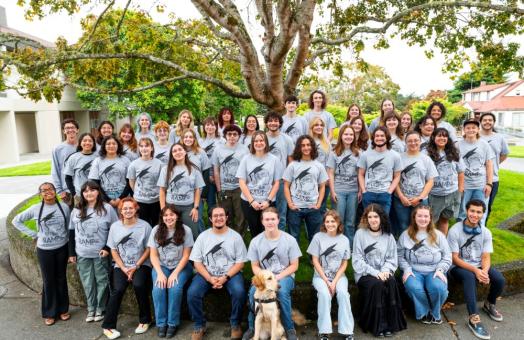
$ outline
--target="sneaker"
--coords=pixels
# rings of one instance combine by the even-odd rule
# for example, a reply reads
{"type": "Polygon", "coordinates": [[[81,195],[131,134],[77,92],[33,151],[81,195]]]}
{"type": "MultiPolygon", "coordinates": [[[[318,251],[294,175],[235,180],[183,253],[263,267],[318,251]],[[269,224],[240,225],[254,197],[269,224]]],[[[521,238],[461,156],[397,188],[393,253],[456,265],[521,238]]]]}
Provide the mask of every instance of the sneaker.
{"type": "Polygon", "coordinates": [[[385,337],[384,336],[384,334],[385,333],[381,332],[377,335],[376,336],[376,337],[381,338],[385,337]]]}
{"type": "Polygon", "coordinates": [[[89,323],[89,322],[93,322],[95,318],[95,312],[91,311],[92,312],[88,312],[87,316],[85,320],[85,321],[89,323]]]}
{"type": "Polygon", "coordinates": [[[485,339],[488,340],[490,339],[490,335],[485,326],[481,323],[479,314],[473,314],[475,315],[471,315],[468,321],[468,326],[475,336],[481,339],[485,339]]]}
{"type": "Polygon", "coordinates": [[[175,326],[170,326],[167,328],[166,337],[167,338],[173,338],[175,336],[177,329],[177,327],[175,326]]]}
{"type": "Polygon", "coordinates": [[[483,309],[488,315],[492,320],[499,322],[503,321],[503,317],[501,313],[496,309],[496,305],[494,304],[492,304],[486,301],[483,306],[483,309]]]}
{"type": "Polygon", "coordinates": [[[433,316],[431,316],[431,323],[433,324],[435,324],[439,325],[443,323],[443,321],[440,317],[440,319],[437,319],[433,316]]]}
{"type": "Polygon", "coordinates": [[[103,333],[108,339],[115,339],[119,338],[121,334],[120,333],[118,330],[114,329],[105,329],[104,328],[103,333]]]}
{"type": "Polygon", "coordinates": [[[166,337],[167,327],[168,326],[160,326],[162,327],[157,327],[157,334],[159,338],[163,338],[166,337]]]}
{"type": "Polygon", "coordinates": [[[102,312],[96,312],[95,316],[94,317],[94,322],[98,322],[103,320],[104,318],[104,313],[102,312]]]}
{"type": "Polygon", "coordinates": [[[193,331],[191,338],[191,340],[202,340],[204,336],[205,332],[205,328],[201,328],[193,331]]]}
{"type": "Polygon", "coordinates": [[[384,334],[385,337],[392,337],[393,335],[394,334],[390,331],[385,331],[384,334]]]}
{"type": "Polygon", "coordinates": [[[319,340],[329,340],[329,334],[319,334],[319,340]]]}
{"type": "Polygon", "coordinates": [[[420,322],[424,324],[431,324],[431,317],[429,315],[425,315],[420,319],[419,320],[420,322]]]}
{"type": "Polygon", "coordinates": [[[242,330],[240,326],[234,326],[236,327],[231,327],[231,339],[239,340],[242,339],[243,333],[242,335],[242,330]]]}
{"type": "Polygon", "coordinates": [[[254,336],[254,331],[251,329],[247,329],[242,338],[242,340],[251,340],[254,336]]]}
{"type": "Polygon", "coordinates": [[[352,334],[348,335],[342,335],[344,340],[352,340],[354,339],[354,335],[352,334]]]}
{"type": "Polygon", "coordinates": [[[142,334],[146,332],[147,332],[148,328],[149,328],[149,324],[147,323],[139,323],[139,324],[135,330],[135,334],[142,334]]]}
{"type": "Polygon", "coordinates": [[[298,340],[297,334],[295,329],[290,329],[286,331],[286,336],[287,340],[298,340]]]}

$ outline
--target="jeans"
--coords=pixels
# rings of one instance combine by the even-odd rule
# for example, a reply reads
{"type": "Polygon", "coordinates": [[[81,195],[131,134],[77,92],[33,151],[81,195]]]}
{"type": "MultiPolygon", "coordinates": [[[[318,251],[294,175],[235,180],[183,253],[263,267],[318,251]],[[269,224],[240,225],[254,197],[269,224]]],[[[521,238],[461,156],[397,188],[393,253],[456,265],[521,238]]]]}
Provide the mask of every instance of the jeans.
{"type": "Polygon", "coordinates": [[[301,223],[304,218],[306,226],[306,232],[309,244],[313,237],[319,230],[322,223],[322,216],[319,210],[311,208],[302,208],[297,210],[288,209],[288,216],[287,216],[289,232],[297,241],[300,245],[300,233],[301,223]]]}
{"type": "Polygon", "coordinates": [[[276,197],[276,202],[275,200],[277,210],[278,210],[279,219],[279,223],[278,228],[281,230],[285,230],[286,222],[287,206],[287,202],[284,193],[284,181],[280,179],[280,183],[278,191],[276,197]]]}
{"type": "Polygon", "coordinates": [[[69,302],[66,271],[67,271],[68,251],[68,246],[67,244],[59,248],[51,250],[44,250],[37,247],[37,256],[41,271],[43,287],[42,289],[41,312],[42,317],[47,318],[57,318],[60,314],[67,313],[69,309],[69,302]]]}
{"type": "Polygon", "coordinates": [[[383,209],[386,215],[389,215],[391,204],[391,194],[387,193],[388,192],[376,193],[370,192],[367,192],[363,193],[362,201],[364,210],[371,204],[374,203],[379,204],[383,209]]]}
{"type": "MultiPolygon", "coordinates": [[[[342,276],[337,283],[336,288],[336,296],[338,304],[338,334],[350,335],[353,334],[354,326],[354,321],[351,309],[350,298],[348,290],[348,282],[347,277],[342,276]]],[[[317,292],[318,300],[317,310],[318,318],[317,325],[319,334],[329,334],[333,333],[331,315],[331,305],[332,297],[326,284],[320,277],[313,277],[313,285],[317,292]]]]}
{"type": "Polygon", "coordinates": [[[448,288],[447,284],[437,277],[433,277],[435,272],[423,273],[413,271],[414,277],[410,275],[404,284],[408,296],[413,300],[415,308],[416,319],[420,320],[430,312],[435,319],[441,319],[440,311],[448,296],[448,288]]]}
{"type": "MultiPolygon", "coordinates": [[[[287,276],[278,282],[279,284],[279,288],[277,294],[278,301],[280,309],[280,315],[283,327],[287,331],[295,328],[293,321],[291,317],[291,292],[294,288],[295,284],[294,278],[290,276],[287,276]]],[[[249,329],[254,330],[254,324],[255,318],[254,311],[255,307],[254,296],[256,289],[254,286],[251,286],[249,292],[249,306],[248,323],[249,329]]]]}
{"type": "MultiPolygon", "coordinates": [[[[187,293],[187,301],[189,310],[191,317],[194,322],[194,328],[196,331],[205,327],[206,321],[203,311],[203,299],[206,294],[212,287],[200,274],[196,274],[193,279],[187,293]]],[[[228,291],[231,297],[231,301],[232,309],[230,319],[230,323],[232,327],[239,327],[242,319],[242,312],[245,302],[246,297],[245,294],[244,281],[241,272],[239,272],[226,282],[225,287],[228,291]]]]}
{"type": "Polygon", "coordinates": [[[485,219],[486,226],[490,215],[493,203],[498,192],[499,184],[498,180],[497,182],[493,182],[493,186],[491,191],[488,204],[486,220],[485,219]]]}
{"type": "MultiPolygon", "coordinates": [[[[477,280],[475,274],[472,272],[463,268],[457,267],[453,267],[450,271],[450,275],[455,279],[463,284],[464,298],[466,302],[469,315],[478,314],[477,299],[476,291],[477,285],[477,280]]],[[[505,282],[503,275],[497,270],[492,267],[488,270],[488,274],[490,281],[490,286],[487,301],[492,304],[496,304],[496,299],[501,295],[505,282]]]]}
{"type": "MultiPolygon", "coordinates": [[[[411,214],[414,207],[410,206],[407,207],[403,205],[400,199],[396,195],[392,195],[392,205],[394,212],[395,218],[392,218],[391,221],[393,234],[398,238],[403,231],[407,229],[410,223],[411,219],[411,214]]],[[[428,205],[428,200],[424,198],[418,205],[428,205]]]]}
{"type": "MultiPolygon", "coordinates": [[[[189,204],[191,205],[175,205],[176,209],[180,211],[183,224],[184,224],[190,228],[193,234],[195,241],[200,232],[200,226],[198,221],[196,222],[193,221],[190,215],[190,213],[193,208],[193,204],[189,204]]],[[[199,220],[203,219],[202,218],[200,214],[200,205],[199,207],[199,220]]]]}
{"type": "MultiPolygon", "coordinates": [[[[483,189],[465,189],[463,194],[458,220],[464,221],[466,217],[466,205],[469,201],[473,199],[477,199],[482,201],[487,205],[489,200],[489,196],[487,199],[484,195],[483,189]]],[[[485,226],[487,215],[486,210],[480,222],[481,226],[485,226]]]]}
{"type": "Polygon", "coordinates": [[[330,193],[330,188],[326,181],[324,196],[322,201],[321,206],[319,210],[322,217],[324,216],[327,210],[327,200],[330,193]]]}
{"type": "MultiPolygon", "coordinates": [[[[157,327],[174,326],[179,326],[180,322],[180,313],[182,300],[183,290],[186,283],[192,276],[192,266],[188,263],[178,275],[177,280],[172,288],[160,288],[156,285],[157,273],[155,269],[152,270],[153,289],[152,294],[155,312],[156,323],[157,327]]],[[[164,274],[168,279],[174,270],[163,266],[160,266],[164,274]]]]}
{"type": "Polygon", "coordinates": [[[87,306],[88,312],[104,313],[106,308],[109,286],[109,256],[93,258],[89,258],[77,256],[77,271],[78,269],[80,279],[86,295],[87,306]]]}
{"type": "Polygon", "coordinates": [[[355,232],[355,224],[356,214],[358,203],[358,192],[340,192],[340,193],[335,190],[337,198],[337,203],[333,205],[336,206],[337,211],[340,216],[342,223],[344,227],[344,234],[349,240],[351,246],[353,243],[353,239],[355,232]]]}

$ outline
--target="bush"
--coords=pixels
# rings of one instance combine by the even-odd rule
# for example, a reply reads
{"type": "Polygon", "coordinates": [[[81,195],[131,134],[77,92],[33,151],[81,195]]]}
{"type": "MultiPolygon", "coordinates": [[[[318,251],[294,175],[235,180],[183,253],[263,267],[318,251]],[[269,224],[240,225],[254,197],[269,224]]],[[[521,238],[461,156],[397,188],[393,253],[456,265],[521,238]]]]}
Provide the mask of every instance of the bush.
{"type": "MultiPolygon", "coordinates": [[[[468,111],[466,108],[460,105],[450,103],[450,102],[444,99],[438,100],[445,106],[447,111],[446,116],[444,119],[454,126],[460,126],[462,121],[466,118],[468,111]]],[[[422,100],[412,103],[410,112],[411,112],[414,122],[418,121],[421,118],[426,114],[427,109],[432,101],[422,100]]]]}

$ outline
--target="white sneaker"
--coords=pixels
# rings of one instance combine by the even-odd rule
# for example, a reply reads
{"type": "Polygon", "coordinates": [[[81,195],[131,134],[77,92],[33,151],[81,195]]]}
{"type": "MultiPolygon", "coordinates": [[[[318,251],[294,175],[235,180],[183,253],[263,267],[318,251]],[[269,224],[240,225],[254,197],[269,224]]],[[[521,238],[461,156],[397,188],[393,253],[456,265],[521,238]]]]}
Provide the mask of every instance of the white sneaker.
{"type": "Polygon", "coordinates": [[[103,333],[108,339],[115,339],[119,338],[121,334],[118,330],[114,329],[105,329],[104,328],[103,333]]]}
{"type": "Polygon", "coordinates": [[[141,334],[145,333],[148,329],[149,328],[149,324],[144,324],[140,323],[135,330],[135,334],[141,334]]]}
{"type": "Polygon", "coordinates": [[[94,321],[97,322],[102,321],[104,318],[104,314],[100,312],[97,312],[94,317],[94,321]]]}
{"type": "Polygon", "coordinates": [[[85,320],[85,321],[89,323],[89,322],[93,322],[95,319],[95,312],[91,312],[93,311],[89,312],[88,312],[87,316],[85,320]]]}

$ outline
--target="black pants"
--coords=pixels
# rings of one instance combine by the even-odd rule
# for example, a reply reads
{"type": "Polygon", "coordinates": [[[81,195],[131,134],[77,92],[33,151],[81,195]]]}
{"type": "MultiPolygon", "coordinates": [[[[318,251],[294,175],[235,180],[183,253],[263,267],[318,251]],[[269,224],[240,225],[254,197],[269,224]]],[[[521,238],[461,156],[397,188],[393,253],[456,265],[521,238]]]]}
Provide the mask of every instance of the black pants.
{"type": "Polygon", "coordinates": [[[68,257],[68,246],[67,244],[57,249],[51,250],[44,250],[37,247],[37,256],[41,271],[43,284],[41,309],[42,317],[47,318],[57,318],[62,314],[68,312],[69,304],[69,300],[66,274],[68,257]]]}
{"type": "Polygon", "coordinates": [[[150,296],[152,286],[151,285],[151,268],[147,266],[141,266],[134,274],[132,282],[129,282],[126,275],[118,268],[114,268],[109,301],[106,308],[106,312],[104,320],[102,324],[102,328],[107,329],[115,329],[116,327],[119,310],[125,292],[130,283],[132,284],[139,308],[139,323],[151,323],[150,296]]]}
{"type": "Polygon", "coordinates": [[[138,202],[139,208],[140,206],[139,213],[139,218],[149,223],[152,227],[156,226],[159,222],[160,208],[160,204],[159,202],[151,203],[144,203],[138,202]]]}
{"type": "MultiPolygon", "coordinates": [[[[262,211],[253,209],[247,201],[241,199],[241,206],[244,216],[247,221],[252,238],[253,238],[259,234],[264,231],[264,227],[261,221],[261,215],[262,211]]],[[[274,201],[269,206],[275,206],[274,201]]]]}

